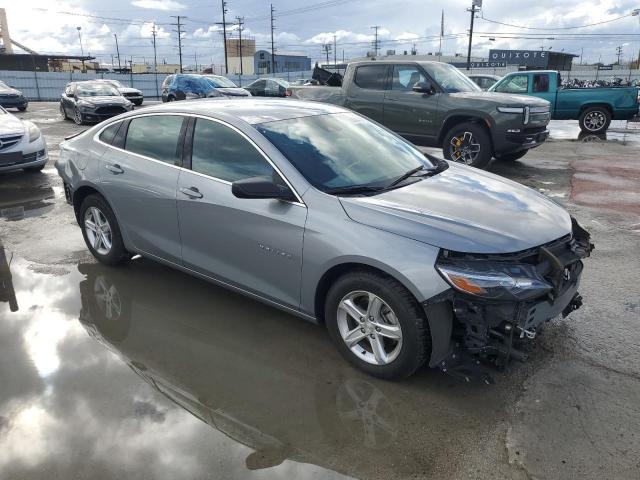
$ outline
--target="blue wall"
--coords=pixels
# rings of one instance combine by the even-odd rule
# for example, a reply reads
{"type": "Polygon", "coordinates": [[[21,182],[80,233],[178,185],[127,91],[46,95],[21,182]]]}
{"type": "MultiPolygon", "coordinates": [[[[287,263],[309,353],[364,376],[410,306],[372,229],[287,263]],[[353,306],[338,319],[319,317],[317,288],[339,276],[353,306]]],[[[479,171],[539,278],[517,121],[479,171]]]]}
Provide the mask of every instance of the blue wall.
{"type": "Polygon", "coordinates": [[[256,74],[284,73],[294,71],[304,71],[311,70],[311,59],[305,56],[291,55],[283,55],[275,54],[275,61],[276,66],[275,71],[272,65],[272,57],[270,52],[266,50],[259,50],[254,55],[254,70],[256,74]]]}

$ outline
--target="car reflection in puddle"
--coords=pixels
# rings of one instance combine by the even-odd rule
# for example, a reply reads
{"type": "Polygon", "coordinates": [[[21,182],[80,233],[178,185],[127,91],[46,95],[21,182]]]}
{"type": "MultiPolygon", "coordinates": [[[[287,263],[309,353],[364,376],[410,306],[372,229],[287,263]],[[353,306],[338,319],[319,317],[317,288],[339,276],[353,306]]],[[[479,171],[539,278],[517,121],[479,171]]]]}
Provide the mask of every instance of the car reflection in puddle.
{"type": "Polygon", "coordinates": [[[6,251],[1,241],[0,244],[0,302],[8,302],[11,313],[19,310],[18,304],[13,284],[11,271],[10,268],[11,262],[13,255],[6,251]]]}
{"type": "Polygon", "coordinates": [[[450,449],[460,448],[460,440],[451,432],[446,439],[432,432],[463,431],[474,421],[469,406],[479,407],[478,415],[486,420],[501,402],[496,391],[487,392],[470,385],[453,385],[437,372],[427,370],[406,382],[383,382],[353,370],[335,351],[323,329],[254,301],[142,259],[136,259],[127,268],[113,269],[96,264],[82,264],[77,267],[86,278],[80,283],[81,303],[80,321],[89,334],[121,358],[138,376],[171,401],[228,437],[254,450],[245,460],[245,468],[252,470],[274,467],[288,460],[316,465],[344,474],[361,477],[404,478],[415,472],[428,472],[438,464],[436,459],[451,455],[450,449]],[[461,398],[452,392],[457,387],[466,392],[461,398]]]}
{"type": "Polygon", "coordinates": [[[29,174],[31,178],[26,181],[23,179],[13,185],[10,180],[15,175],[28,175],[21,172],[16,174],[4,176],[0,178],[4,185],[0,191],[0,217],[10,221],[15,221],[30,217],[40,216],[54,208],[54,199],[56,195],[54,189],[47,183],[39,184],[40,177],[45,178],[42,174],[29,174]]]}

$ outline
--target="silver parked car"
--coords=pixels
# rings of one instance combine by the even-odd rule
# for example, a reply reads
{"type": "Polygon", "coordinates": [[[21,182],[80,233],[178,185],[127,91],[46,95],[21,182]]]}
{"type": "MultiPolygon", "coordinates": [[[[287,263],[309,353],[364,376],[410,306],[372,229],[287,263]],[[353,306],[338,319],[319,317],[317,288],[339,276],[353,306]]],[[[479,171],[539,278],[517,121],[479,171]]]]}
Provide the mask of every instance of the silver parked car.
{"type": "Polygon", "coordinates": [[[136,253],[220,284],[310,320],[325,324],[338,349],[351,363],[372,374],[389,379],[409,375],[424,363],[449,369],[465,368],[459,349],[498,362],[523,356],[516,344],[534,337],[538,326],[561,313],[567,314],[581,304],[577,291],[583,266],[581,259],[592,251],[589,236],[562,207],[535,191],[492,174],[423,155],[413,145],[373,121],[340,107],[303,101],[210,99],[154,107],[117,116],[63,143],[56,165],[90,251],[104,264],[120,264],[136,253]]]}
{"type": "Polygon", "coordinates": [[[0,106],[0,172],[14,171],[23,169],[28,172],[38,172],[43,170],[48,160],[48,153],[45,140],[39,128],[33,122],[19,119],[0,106]]]}

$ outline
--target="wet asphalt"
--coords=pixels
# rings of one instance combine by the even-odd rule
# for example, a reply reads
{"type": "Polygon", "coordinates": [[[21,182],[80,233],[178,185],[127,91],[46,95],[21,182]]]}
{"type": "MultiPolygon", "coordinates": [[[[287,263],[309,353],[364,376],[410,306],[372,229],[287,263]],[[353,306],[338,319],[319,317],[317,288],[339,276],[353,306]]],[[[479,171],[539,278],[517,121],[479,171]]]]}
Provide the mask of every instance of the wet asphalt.
{"type": "Polygon", "coordinates": [[[60,119],[55,103],[32,104],[21,117],[37,122],[47,139],[51,161],[41,174],[0,173],[0,479],[261,479],[416,478],[459,479],[640,479],[640,124],[615,122],[606,138],[580,136],[576,122],[551,122],[551,140],[516,163],[491,163],[489,170],[537,189],[566,206],[591,233],[596,249],[586,263],[581,289],[586,304],[567,318],[550,322],[532,346],[529,360],[494,374],[494,385],[466,384],[426,367],[404,382],[385,382],[366,376],[343,362],[322,328],[140,257],[121,269],[98,265],[87,251],[53,165],[62,138],[82,128],[60,119]]]}

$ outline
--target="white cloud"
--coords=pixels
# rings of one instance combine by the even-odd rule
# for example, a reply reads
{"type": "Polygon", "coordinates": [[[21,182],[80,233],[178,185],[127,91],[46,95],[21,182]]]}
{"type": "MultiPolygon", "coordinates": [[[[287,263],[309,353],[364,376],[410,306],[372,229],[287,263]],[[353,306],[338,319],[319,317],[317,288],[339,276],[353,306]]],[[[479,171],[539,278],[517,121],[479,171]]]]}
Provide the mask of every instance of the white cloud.
{"type": "Polygon", "coordinates": [[[394,36],[394,40],[402,41],[407,40],[411,41],[419,38],[419,35],[418,35],[414,33],[406,32],[401,33],[401,34],[394,36]]]}
{"type": "Polygon", "coordinates": [[[183,10],[187,6],[174,0],[134,0],[131,5],[145,9],[150,9],[167,11],[178,10],[183,10]]]}

